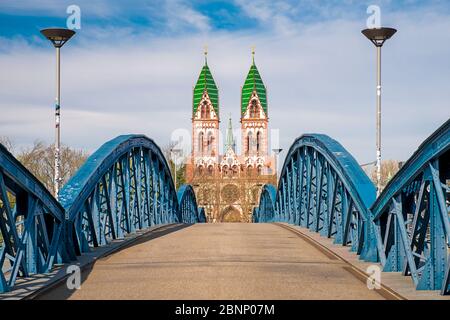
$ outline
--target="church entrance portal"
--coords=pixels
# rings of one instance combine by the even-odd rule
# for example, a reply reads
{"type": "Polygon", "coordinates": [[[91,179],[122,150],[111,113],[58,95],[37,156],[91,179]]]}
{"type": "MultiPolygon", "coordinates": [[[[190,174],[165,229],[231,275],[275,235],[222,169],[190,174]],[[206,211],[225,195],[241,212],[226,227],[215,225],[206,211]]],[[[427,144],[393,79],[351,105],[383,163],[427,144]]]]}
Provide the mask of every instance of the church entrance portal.
{"type": "Polygon", "coordinates": [[[241,211],[236,208],[233,206],[228,206],[230,207],[226,207],[222,212],[221,217],[221,222],[232,223],[236,223],[241,222],[243,218],[242,215],[241,211]]]}

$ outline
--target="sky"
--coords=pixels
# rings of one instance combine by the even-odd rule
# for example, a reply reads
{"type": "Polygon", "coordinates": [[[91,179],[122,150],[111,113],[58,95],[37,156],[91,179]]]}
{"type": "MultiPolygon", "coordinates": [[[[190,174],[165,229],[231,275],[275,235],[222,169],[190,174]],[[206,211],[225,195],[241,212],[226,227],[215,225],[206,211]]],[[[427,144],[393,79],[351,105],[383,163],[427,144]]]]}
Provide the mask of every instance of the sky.
{"type": "Polygon", "coordinates": [[[270,127],[277,132],[272,139],[272,148],[278,145],[287,151],[295,139],[305,133],[325,133],[338,141],[361,163],[372,162],[375,156],[375,47],[359,32],[366,27],[368,5],[378,5],[381,9],[381,24],[400,30],[383,48],[383,159],[406,160],[426,138],[450,117],[450,2],[446,0],[369,0],[266,0],[195,1],[173,0],[158,1],[80,0],[63,1],[0,0],[0,136],[8,136],[18,148],[29,147],[36,139],[51,143],[54,137],[55,54],[51,44],[40,35],[39,30],[46,27],[66,27],[68,5],[77,5],[81,10],[81,30],[62,48],[62,142],[72,147],[93,152],[105,142],[121,134],[144,133],[164,148],[178,132],[191,133],[192,91],[204,61],[204,45],[208,46],[208,62],[220,92],[221,125],[224,132],[231,113],[235,129],[239,127],[240,107],[240,89],[250,68],[252,46],[256,48],[255,61],[268,90],[270,127]]]}

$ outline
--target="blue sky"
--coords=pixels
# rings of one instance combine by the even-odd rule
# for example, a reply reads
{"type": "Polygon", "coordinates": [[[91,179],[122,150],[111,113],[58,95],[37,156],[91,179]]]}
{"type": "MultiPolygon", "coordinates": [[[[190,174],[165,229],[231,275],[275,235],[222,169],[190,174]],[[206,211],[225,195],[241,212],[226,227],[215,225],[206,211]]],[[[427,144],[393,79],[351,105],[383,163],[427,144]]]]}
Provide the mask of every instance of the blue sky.
{"type": "Polygon", "coordinates": [[[265,21],[278,15],[290,20],[306,24],[322,22],[334,19],[364,19],[365,10],[368,6],[373,4],[381,6],[388,19],[391,14],[411,11],[430,10],[448,13],[450,9],[449,1],[443,0],[383,0],[379,1],[371,0],[309,0],[287,1],[245,1],[237,0],[233,1],[213,0],[179,1],[175,0],[161,1],[136,0],[132,1],[109,0],[100,0],[90,1],[45,0],[41,1],[23,0],[10,1],[6,0],[0,3],[0,25],[2,36],[10,37],[19,36],[30,38],[38,29],[50,26],[64,26],[67,15],[65,13],[67,7],[72,4],[82,7],[84,29],[88,32],[91,27],[110,27],[131,29],[134,34],[143,33],[152,33],[160,35],[177,35],[195,32],[210,31],[271,32],[272,24],[265,21]],[[201,18],[208,27],[202,29],[201,22],[191,23],[182,16],[181,11],[187,10],[201,18]],[[180,20],[174,25],[172,19],[176,14],[168,14],[168,10],[180,11],[178,16],[180,20]]]}
{"type": "Polygon", "coordinates": [[[54,53],[39,33],[39,29],[50,26],[65,26],[67,5],[76,4],[81,8],[82,26],[75,38],[63,49],[63,141],[71,146],[92,151],[114,136],[126,133],[145,133],[163,146],[168,144],[173,132],[181,128],[190,131],[191,91],[203,62],[202,51],[205,44],[209,46],[209,63],[220,90],[223,130],[228,114],[232,113],[234,126],[238,128],[240,88],[250,65],[252,45],[256,46],[256,61],[268,89],[271,127],[280,130],[280,146],[287,149],[295,138],[305,132],[326,133],[341,142],[362,164],[374,159],[374,78],[374,48],[359,32],[366,24],[368,4],[381,6],[382,24],[399,28],[399,33],[383,49],[383,122],[384,158],[407,159],[423,140],[449,118],[450,50],[450,3],[446,1],[390,0],[375,1],[331,0],[186,1],[182,0],[148,1],[89,0],[50,1],[0,1],[0,136],[8,136],[20,147],[29,146],[36,138],[51,142],[53,138],[54,53]]]}

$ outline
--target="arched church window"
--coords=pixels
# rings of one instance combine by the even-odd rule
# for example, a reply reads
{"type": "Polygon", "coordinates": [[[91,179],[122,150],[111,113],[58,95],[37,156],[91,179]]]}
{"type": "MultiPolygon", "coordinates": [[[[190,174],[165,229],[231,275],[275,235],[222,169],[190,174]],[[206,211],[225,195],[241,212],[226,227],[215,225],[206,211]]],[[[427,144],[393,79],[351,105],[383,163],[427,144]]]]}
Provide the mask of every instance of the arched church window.
{"type": "Polygon", "coordinates": [[[247,138],[247,155],[252,152],[253,146],[253,136],[252,132],[249,132],[247,138]]]}
{"type": "Polygon", "coordinates": [[[260,164],[257,168],[257,173],[258,175],[262,175],[262,167],[260,164]]]}
{"type": "Polygon", "coordinates": [[[214,169],[212,165],[208,166],[208,175],[211,176],[213,175],[213,169],[214,169]]]}
{"type": "Polygon", "coordinates": [[[208,134],[207,145],[207,150],[208,154],[211,154],[213,148],[214,138],[213,134],[211,132],[208,134]]]}
{"type": "Polygon", "coordinates": [[[258,118],[259,116],[259,108],[256,100],[252,100],[252,104],[250,108],[250,118],[258,118]]]}
{"type": "Polygon", "coordinates": [[[259,154],[260,151],[261,141],[261,132],[259,131],[257,132],[256,143],[256,150],[259,154]]]}
{"type": "Polygon", "coordinates": [[[206,113],[206,107],[207,106],[203,105],[201,107],[201,118],[203,119],[205,117],[206,113]]]}
{"type": "Polygon", "coordinates": [[[199,153],[203,154],[204,146],[204,133],[202,132],[199,133],[198,142],[198,149],[199,153]]]}
{"type": "Polygon", "coordinates": [[[209,107],[207,103],[207,101],[203,101],[203,103],[201,109],[201,118],[204,119],[209,119],[210,117],[209,107]]]}

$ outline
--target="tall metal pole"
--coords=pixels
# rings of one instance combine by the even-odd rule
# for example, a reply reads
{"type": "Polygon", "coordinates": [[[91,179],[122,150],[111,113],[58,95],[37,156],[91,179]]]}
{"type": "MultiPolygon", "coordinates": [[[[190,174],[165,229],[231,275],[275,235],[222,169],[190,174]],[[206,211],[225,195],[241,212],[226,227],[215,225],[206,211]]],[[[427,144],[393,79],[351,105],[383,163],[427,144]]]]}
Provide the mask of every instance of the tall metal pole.
{"type": "Polygon", "coordinates": [[[376,154],[376,158],[377,192],[377,196],[380,196],[382,186],[381,181],[381,163],[382,159],[381,150],[381,96],[382,92],[381,77],[381,46],[376,46],[377,52],[377,111],[376,122],[377,132],[376,145],[377,149],[376,154]]]}
{"type": "Polygon", "coordinates": [[[376,46],[377,52],[377,99],[376,122],[376,176],[377,192],[377,196],[379,196],[382,190],[381,171],[381,162],[382,158],[381,151],[381,96],[382,92],[381,77],[381,50],[384,43],[394,35],[397,31],[396,29],[383,27],[384,28],[378,28],[366,29],[361,32],[376,46]]]}
{"type": "Polygon", "coordinates": [[[61,98],[60,91],[60,48],[75,35],[75,31],[67,29],[55,28],[50,28],[41,30],[42,35],[44,35],[53,45],[56,49],[56,84],[55,119],[55,141],[54,164],[54,196],[58,199],[60,189],[61,181],[61,152],[60,115],[61,98]]]}
{"type": "Polygon", "coordinates": [[[60,92],[60,47],[56,47],[56,92],[55,115],[55,151],[54,174],[54,190],[55,196],[58,200],[61,180],[61,171],[60,164],[61,166],[60,135],[60,97],[61,99],[60,92]]]}

